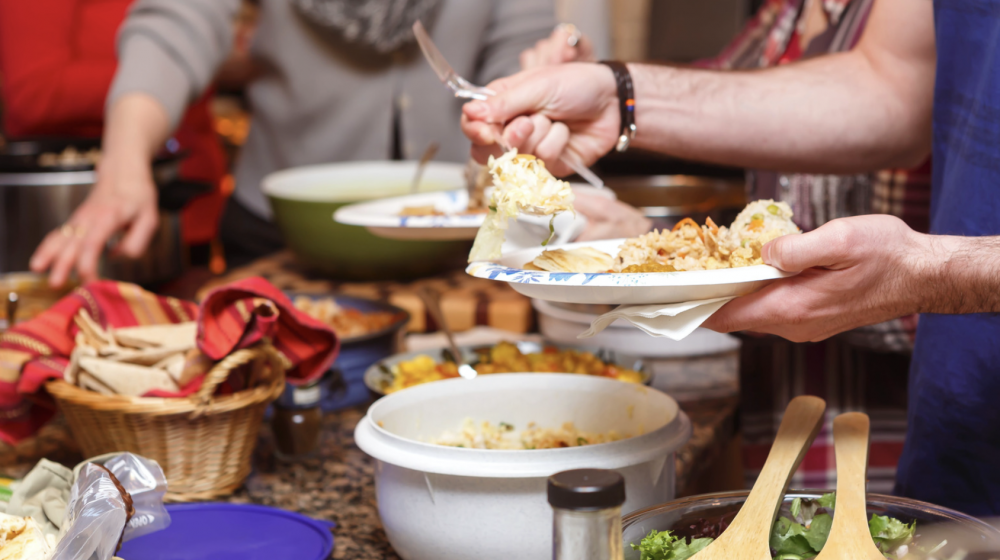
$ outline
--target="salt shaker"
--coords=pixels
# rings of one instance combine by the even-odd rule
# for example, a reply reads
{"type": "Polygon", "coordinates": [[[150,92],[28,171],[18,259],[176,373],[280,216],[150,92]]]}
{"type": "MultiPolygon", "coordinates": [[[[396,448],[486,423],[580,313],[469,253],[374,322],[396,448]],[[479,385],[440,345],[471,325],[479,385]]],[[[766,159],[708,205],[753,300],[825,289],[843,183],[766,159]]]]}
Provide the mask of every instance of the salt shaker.
{"type": "Polygon", "coordinates": [[[547,490],[548,500],[553,509],[553,560],[623,560],[623,546],[621,520],[621,509],[625,499],[625,486],[623,477],[615,471],[594,469],[580,469],[557,473],[548,479],[547,490]]]}

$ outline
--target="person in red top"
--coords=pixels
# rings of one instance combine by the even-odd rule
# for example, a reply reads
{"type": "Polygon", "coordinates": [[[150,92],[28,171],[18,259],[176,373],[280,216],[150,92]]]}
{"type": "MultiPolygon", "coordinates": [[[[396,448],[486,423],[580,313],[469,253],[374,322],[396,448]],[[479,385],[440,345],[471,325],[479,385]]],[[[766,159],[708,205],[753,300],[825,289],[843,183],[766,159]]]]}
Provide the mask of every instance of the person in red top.
{"type": "MultiPolygon", "coordinates": [[[[132,0],[1,0],[0,5],[0,77],[4,107],[4,133],[9,138],[47,136],[96,138],[102,135],[106,97],[117,67],[115,40],[117,30],[124,19],[132,0]]],[[[226,171],[226,159],[216,136],[209,110],[210,91],[190,107],[174,137],[188,156],[181,164],[180,173],[184,180],[210,185],[212,191],[189,202],[181,213],[182,239],[189,245],[206,244],[215,237],[226,196],[220,190],[226,171]]],[[[124,253],[139,256],[128,247],[122,247],[124,253]]],[[[147,241],[154,231],[142,232],[147,241]]]]}

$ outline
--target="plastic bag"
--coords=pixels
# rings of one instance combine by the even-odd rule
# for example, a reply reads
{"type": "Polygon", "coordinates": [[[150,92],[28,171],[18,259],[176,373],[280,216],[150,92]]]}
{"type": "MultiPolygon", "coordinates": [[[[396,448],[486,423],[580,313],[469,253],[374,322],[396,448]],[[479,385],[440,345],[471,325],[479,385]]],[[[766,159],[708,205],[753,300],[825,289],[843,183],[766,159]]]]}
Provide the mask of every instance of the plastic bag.
{"type": "Polygon", "coordinates": [[[170,523],[170,517],[163,504],[167,484],[163,471],[156,462],[130,453],[122,453],[97,457],[90,462],[77,467],[77,478],[73,485],[58,544],[51,560],[110,560],[116,551],[119,540],[125,541],[166,528],[170,523]],[[113,474],[121,486],[131,497],[134,513],[126,527],[127,507],[122,495],[108,471],[113,474]]]}
{"type": "Polygon", "coordinates": [[[127,492],[131,495],[135,512],[125,529],[123,542],[169,527],[170,517],[163,504],[163,498],[168,486],[163,471],[155,461],[129,453],[123,453],[105,461],[104,466],[113,473],[127,492]]]}
{"type": "Polygon", "coordinates": [[[110,560],[115,554],[127,518],[126,505],[120,492],[112,480],[108,472],[94,464],[87,464],[82,469],[72,488],[60,539],[51,560],[110,560]]]}

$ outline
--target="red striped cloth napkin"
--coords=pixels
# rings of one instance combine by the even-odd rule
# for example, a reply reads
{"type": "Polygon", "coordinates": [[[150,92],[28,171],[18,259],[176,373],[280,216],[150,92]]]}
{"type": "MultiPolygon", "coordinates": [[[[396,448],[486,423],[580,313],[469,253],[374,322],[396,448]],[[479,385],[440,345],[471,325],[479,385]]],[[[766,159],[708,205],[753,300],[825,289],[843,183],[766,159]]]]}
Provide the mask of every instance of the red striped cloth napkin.
{"type": "MultiPolygon", "coordinates": [[[[47,380],[62,378],[78,331],[73,319],[80,309],[86,309],[102,327],[125,327],[198,320],[197,347],[211,359],[218,360],[238,349],[249,347],[266,338],[293,365],[286,375],[291,384],[305,383],[320,376],[330,367],[339,350],[339,340],[330,328],[296,309],[282,292],[262,278],[248,278],[214,290],[207,295],[200,308],[194,303],[150,293],[135,285],[108,281],[92,282],[78,289],[35,318],[0,334],[0,440],[13,444],[33,434],[52,418],[55,411],[51,399],[40,390],[47,380]]],[[[202,385],[199,377],[175,394],[158,393],[154,396],[177,397],[190,395],[202,385]]]]}

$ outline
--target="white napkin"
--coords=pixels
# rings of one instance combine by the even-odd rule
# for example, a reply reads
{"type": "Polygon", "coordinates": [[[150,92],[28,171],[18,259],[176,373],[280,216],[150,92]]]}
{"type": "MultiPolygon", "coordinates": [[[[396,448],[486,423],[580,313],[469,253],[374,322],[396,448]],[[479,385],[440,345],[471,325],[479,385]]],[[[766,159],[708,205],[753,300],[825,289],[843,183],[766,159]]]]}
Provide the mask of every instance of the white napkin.
{"type": "Polygon", "coordinates": [[[618,319],[624,319],[649,335],[656,337],[667,337],[677,341],[684,339],[720,308],[735,297],[724,297],[712,299],[671,304],[660,304],[637,306],[623,305],[595,319],[588,330],[577,337],[580,338],[590,338],[602,331],[618,319]]]}

